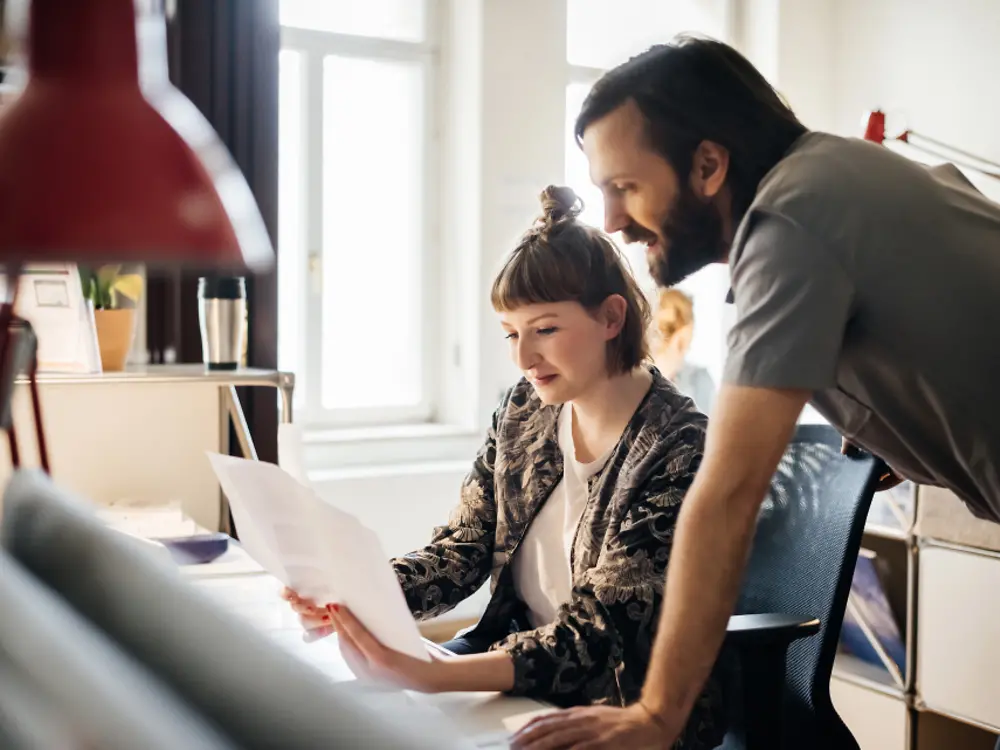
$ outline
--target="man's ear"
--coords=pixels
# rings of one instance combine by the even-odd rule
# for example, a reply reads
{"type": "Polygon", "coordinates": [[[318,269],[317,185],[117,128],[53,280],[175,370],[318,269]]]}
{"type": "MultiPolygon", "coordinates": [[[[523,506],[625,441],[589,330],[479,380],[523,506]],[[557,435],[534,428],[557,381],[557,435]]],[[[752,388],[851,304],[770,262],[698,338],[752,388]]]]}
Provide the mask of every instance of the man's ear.
{"type": "Polygon", "coordinates": [[[605,325],[605,332],[606,340],[614,339],[620,333],[624,326],[627,314],[627,303],[623,296],[616,294],[611,295],[602,303],[601,310],[602,321],[605,325]]]}
{"type": "Polygon", "coordinates": [[[729,159],[729,150],[714,142],[708,140],[700,142],[693,155],[690,179],[692,188],[697,196],[707,199],[714,198],[723,188],[728,173],[729,159]]]}

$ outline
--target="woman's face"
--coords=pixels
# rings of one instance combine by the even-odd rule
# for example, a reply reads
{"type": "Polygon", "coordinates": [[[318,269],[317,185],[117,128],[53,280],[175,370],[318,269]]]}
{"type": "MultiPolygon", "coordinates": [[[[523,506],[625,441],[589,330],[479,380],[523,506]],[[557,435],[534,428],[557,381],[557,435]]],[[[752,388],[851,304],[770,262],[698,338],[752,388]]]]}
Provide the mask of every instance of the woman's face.
{"type": "Polygon", "coordinates": [[[509,342],[511,358],[536,390],[544,404],[559,404],[578,399],[609,376],[608,367],[607,344],[619,334],[624,322],[626,304],[622,297],[613,294],[596,311],[589,312],[577,302],[533,303],[500,314],[501,325],[509,342]]]}

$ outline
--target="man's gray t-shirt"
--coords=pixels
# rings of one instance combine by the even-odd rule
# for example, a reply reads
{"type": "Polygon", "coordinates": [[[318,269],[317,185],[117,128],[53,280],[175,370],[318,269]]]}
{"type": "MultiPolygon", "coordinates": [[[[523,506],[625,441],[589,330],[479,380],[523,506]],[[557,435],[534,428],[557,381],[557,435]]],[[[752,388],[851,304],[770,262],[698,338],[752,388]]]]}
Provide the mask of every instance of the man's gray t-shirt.
{"type": "Polygon", "coordinates": [[[928,168],[873,143],[810,132],[800,138],[761,183],[754,201],[738,229],[729,258],[737,321],[731,333],[724,381],[736,385],[813,390],[813,406],[848,439],[884,459],[896,472],[916,482],[946,486],[962,498],[977,516],[1000,520],[1000,205],[983,197],[953,165],[928,168]]]}

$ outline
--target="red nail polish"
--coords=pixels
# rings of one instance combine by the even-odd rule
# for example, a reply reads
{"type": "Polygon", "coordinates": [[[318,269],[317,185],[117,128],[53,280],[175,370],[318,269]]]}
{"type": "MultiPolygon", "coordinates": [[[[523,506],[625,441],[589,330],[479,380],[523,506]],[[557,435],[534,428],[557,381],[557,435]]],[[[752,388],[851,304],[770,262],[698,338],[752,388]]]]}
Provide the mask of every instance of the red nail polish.
{"type": "Polygon", "coordinates": [[[332,604],[331,607],[333,612],[338,613],[339,613],[340,608],[340,604],[332,604]]]}

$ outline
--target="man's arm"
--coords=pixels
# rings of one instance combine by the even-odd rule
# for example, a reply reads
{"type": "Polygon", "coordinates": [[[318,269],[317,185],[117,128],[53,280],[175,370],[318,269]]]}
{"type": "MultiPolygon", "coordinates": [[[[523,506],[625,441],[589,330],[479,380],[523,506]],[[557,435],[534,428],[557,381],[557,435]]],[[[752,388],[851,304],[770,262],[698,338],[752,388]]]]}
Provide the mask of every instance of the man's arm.
{"type": "Polygon", "coordinates": [[[717,658],[740,588],[760,506],[766,496],[773,475],[793,433],[797,419],[810,395],[808,391],[771,389],[723,385],[707,433],[705,459],[682,506],[667,580],[663,608],[648,676],[640,702],[674,734],[679,734],[717,658]]]}

